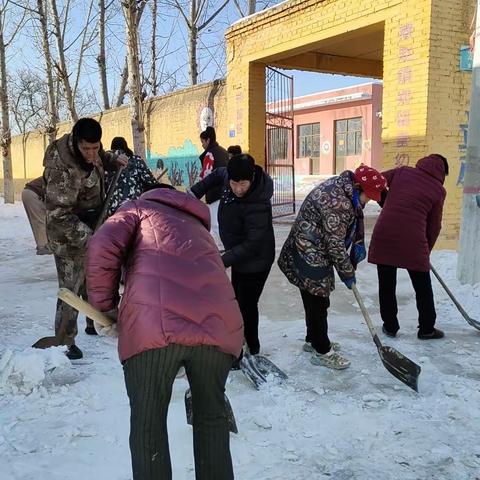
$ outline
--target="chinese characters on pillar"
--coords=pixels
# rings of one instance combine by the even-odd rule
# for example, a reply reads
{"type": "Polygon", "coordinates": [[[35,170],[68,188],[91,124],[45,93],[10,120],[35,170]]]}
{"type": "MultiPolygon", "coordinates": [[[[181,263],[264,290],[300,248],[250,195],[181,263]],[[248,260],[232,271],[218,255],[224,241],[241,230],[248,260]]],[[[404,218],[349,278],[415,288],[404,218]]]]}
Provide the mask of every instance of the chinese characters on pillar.
{"type": "Polygon", "coordinates": [[[410,109],[412,97],[410,85],[413,80],[413,74],[412,67],[407,63],[413,59],[414,49],[409,44],[413,38],[414,29],[413,24],[409,23],[399,26],[398,61],[399,68],[397,74],[397,79],[399,87],[397,98],[397,109],[396,122],[397,132],[395,146],[397,150],[395,157],[395,162],[396,166],[401,166],[408,165],[410,161],[410,157],[408,149],[411,139],[409,132],[409,128],[411,120],[411,111],[410,109]]]}

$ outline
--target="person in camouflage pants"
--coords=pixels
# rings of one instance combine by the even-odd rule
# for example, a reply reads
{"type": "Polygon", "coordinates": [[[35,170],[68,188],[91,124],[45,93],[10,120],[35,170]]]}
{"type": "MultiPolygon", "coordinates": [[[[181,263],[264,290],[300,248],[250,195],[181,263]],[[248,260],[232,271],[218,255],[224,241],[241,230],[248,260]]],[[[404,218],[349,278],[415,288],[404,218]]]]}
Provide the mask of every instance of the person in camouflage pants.
{"type": "MultiPolygon", "coordinates": [[[[96,220],[102,208],[105,195],[105,169],[113,170],[119,165],[126,165],[127,161],[126,156],[118,156],[110,152],[101,152],[101,142],[102,130],[100,125],[95,119],[83,118],[76,122],[70,134],[66,134],[51,144],[46,151],[43,164],[45,168],[44,173],[46,217],[46,225],[48,244],[54,255],[59,285],[73,290],[83,270],[87,241],[91,237],[96,220]]],[[[75,344],[78,312],[60,300],[56,302],[55,333],[58,334],[61,324],[65,322],[66,330],[65,343],[68,347],[67,356],[71,359],[82,358],[83,354],[75,344]]],[[[83,285],[78,293],[82,294],[86,291],[83,285]]],[[[87,325],[87,330],[93,329],[93,325],[87,325]]]]}

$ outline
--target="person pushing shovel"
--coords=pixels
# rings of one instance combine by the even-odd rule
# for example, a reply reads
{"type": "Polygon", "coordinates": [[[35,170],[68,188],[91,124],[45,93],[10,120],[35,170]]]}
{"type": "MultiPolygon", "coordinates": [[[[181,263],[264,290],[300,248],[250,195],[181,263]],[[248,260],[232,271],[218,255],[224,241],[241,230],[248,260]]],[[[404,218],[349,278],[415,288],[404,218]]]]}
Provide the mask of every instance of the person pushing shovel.
{"type": "Polygon", "coordinates": [[[370,199],[377,201],[381,200],[381,192],[386,188],[387,182],[381,173],[365,165],[362,165],[353,172],[347,171],[320,184],[311,191],[304,201],[289,235],[283,246],[278,262],[280,268],[290,282],[299,288],[305,310],[306,334],[303,350],[312,353],[311,360],[312,364],[335,369],[344,369],[350,366],[350,361],[339,353],[340,344],[330,341],[328,334],[327,312],[330,305],[329,295],[334,289],[334,267],[345,285],[350,289],[356,283],[355,272],[358,263],[365,258],[363,208],[370,199]]]}
{"type": "Polygon", "coordinates": [[[119,310],[117,326],[119,355],[124,368],[125,382],[131,409],[130,445],[134,480],[172,479],[167,428],[167,415],[174,380],[180,368],[184,366],[190,386],[192,399],[195,476],[197,480],[234,479],[229,443],[228,413],[224,395],[225,385],[232,361],[240,354],[243,341],[242,316],[219,252],[209,232],[210,218],[208,207],[191,195],[177,191],[173,187],[165,186],[145,193],[137,200],[127,202],[110,217],[90,240],[86,260],[86,274],[89,302],[97,309],[114,317],[119,300],[118,290],[121,270],[125,268],[125,288],[119,310]]]}

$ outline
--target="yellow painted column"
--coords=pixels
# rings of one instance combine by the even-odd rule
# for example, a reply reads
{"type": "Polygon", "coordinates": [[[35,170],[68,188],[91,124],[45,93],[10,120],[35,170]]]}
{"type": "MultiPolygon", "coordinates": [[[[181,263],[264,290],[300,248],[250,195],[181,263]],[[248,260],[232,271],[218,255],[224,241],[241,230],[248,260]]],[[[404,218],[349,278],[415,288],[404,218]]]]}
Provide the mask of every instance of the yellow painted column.
{"type": "Polygon", "coordinates": [[[472,4],[471,0],[417,1],[403,3],[385,24],[383,124],[382,137],[384,148],[384,168],[406,165],[414,166],[419,158],[430,153],[440,153],[449,159],[450,173],[445,184],[448,193],[444,211],[442,231],[437,248],[457,248],[461,205],[461,190],[457,183],[459,178],[461,153],[459,149],[463,141],[462,124],[466,123],[466,112],[468,106],[470,74],[459,71],[459,47],[468,40],[468,13],[472,4]]]}
{"type": "Polygon", "coordinates": [[[231,143],[240,145],[243,151],[250,153],[255,159],[258,164],[264,166],[265,160],[265,64],[250,61],[242,55],[242,37],[236,37],[227,42],[227,66],[228,70],[227,93],[228,125],[231,143]]]}

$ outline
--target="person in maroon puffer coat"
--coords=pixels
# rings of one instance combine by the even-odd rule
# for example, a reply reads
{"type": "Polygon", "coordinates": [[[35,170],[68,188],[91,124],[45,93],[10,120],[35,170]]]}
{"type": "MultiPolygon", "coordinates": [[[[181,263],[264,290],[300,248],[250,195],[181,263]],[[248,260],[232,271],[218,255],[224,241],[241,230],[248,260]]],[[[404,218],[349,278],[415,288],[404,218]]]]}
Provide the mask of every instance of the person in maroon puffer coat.
{"type": "Polygon", "coordinates": [[[210,222],[208,207],[194,197],[171,188],[155,188],[121,206],[90,239],[86,261],[86,275],[89,300],[94,307],[113,316],[119,300],[118,292],[121,268],[125,268],[125,288],[118,315],[119,356],[123,364],[126,388],[131,408],[130,445],[134,480],[172,479],[172,471],[168,444],[167,415],[175,377],[181,366],[185,368],[192,395],[195,478],[199,480],[234,479],[229,444],[229,435],[224,394],[226,380],[233,361],[240,353],[243,341],[242,316],[219,252],[209,232],[210,222]]]}
{"type": "Polygon", "coordinates": [[[396,276],[397,268],[407,269],[415,291],[417,307],[419,314],[418,338],[423,340],[443,338],[444,332],[435,328],[436,314],[430,275],[430,254],[441,230],[442,212],[446,194],[443,184],[449,169],[447,159],[438,154],[433,154],[419,160],[415,167],[402,167],[393,169],[383,173],[388,183],[388,194],[381,213],[374,228],[369,249],[368,261],[377,265],[380,311],[383,322],[382,330],[387,336],[395,337],[399,328],[397,315],[398,311],[396,297],[396,276]]]}

